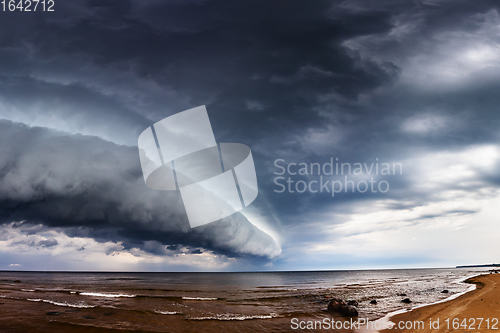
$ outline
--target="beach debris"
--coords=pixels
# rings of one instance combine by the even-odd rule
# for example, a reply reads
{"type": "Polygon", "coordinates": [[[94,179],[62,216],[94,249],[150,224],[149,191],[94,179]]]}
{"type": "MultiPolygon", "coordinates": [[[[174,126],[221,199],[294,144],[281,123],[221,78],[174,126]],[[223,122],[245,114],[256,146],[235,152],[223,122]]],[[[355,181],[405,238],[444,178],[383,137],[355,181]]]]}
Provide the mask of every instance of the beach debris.
{"type": "Polygon", "coordinates": [[[441,292],[442,293],[449,293],[449,290],[446,290],[446,289],[441,292]]]}
{"type": "Polygon", "coordinates": [[[412,301],[408,298],[406,298],[401,301],[402,302],[408,304],[408,303],[412,303],[412,301]]]}
{"type": "Polygon", "coordinates": [[[372,300],[371,299],[370,304],[377,304],[377,300],[372,300]]]}
{"type": "Polygon", "coordinates": [[[342,300],[338,299],[334,299],[329,302],[328,307],[328,311],[334,311],[346,316],[358,316],[358,312],[356,308],[353,306],[348,304],[342,300]]]}

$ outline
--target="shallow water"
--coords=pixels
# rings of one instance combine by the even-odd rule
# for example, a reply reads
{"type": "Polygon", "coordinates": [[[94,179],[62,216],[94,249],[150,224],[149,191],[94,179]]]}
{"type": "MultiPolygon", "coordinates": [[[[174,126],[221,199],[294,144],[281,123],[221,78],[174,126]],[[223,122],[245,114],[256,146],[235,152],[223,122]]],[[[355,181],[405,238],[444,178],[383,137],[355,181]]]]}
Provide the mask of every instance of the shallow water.
{"type": "Polygon", "coordinates": [[[360,318],[377,319],[392,311],[435,302],[467,290],[470,286],[459,282],[486,269],[432,269],[398,270],[297,272],[207,273],[68,273],[0,272],[0,328],[7,331],[67,331],[135,330],[173,332],[222,332],[285,331],[290,330],[290,320],[296,317],[302,320],[321,320],[326,317],[333,318],[340,317],[336,314],[326,312],[327,303],[332,298],[358,301],[360,318]],[[400,301],[407,297],[412,300],[412,304],[406,305],[400,301]],[[373,299],[377,300],[377,305],[369,304],[373,299]],[[446,289],[450,293],[442,293],[446,289]]]}

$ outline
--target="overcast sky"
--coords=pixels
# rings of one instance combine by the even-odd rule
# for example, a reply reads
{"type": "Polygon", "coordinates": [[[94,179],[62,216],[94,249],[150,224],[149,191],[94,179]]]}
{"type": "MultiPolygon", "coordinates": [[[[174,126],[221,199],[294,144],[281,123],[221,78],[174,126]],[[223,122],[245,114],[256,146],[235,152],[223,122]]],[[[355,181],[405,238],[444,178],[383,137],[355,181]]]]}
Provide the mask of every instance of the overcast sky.
{"type": "MultiPolygon", "coordinates": [[[[0,12],[0,269],[196,271],[339,269],[434,267],[499,262],[500,204],[500,7],[497,1],[211,1],[207,0],[89,1],[56,1],[53,12],[0,12]],[[201,105],[206,105],[217,142],[242,142],[252,149],[260,192],[253,204],[228,218],[191,230],[179,192],[150,190],[143,182],[136,138],[147,127],[168,116],[201,105]],[[355,184],[373,179],[378,191],[319,191],[321,181],[344,183],[345,175],[310,174],[276,175],[291,163],[327,163],[331,161],[364,166],[400,165],[398,172],[349,174],[347,179],[355,184]],[[288,179],[310,187],[302,193],[280,192],[288,179]]],[[[300,167],[292,164],[290,172],[297,172],[300,167]]]]}

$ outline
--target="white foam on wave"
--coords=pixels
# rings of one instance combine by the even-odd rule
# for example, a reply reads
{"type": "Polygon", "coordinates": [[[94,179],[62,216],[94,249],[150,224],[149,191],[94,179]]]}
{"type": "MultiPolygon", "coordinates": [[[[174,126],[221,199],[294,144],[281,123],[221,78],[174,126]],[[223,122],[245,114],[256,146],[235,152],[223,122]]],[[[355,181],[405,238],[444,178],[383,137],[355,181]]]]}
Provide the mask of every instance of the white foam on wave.
{"type": "Polygon", "coordinates": [[[158,314],[167,315],[172,315],[181,314],[180,312],[172,311],[165,311],[155,310],[154,312],[158,314]]]}
{"type": "Polygon", "coordinates": [[[224,314],[217,314],[213,316],[199,317],[192,317],[187,319],[192,320],[199,320],[197,321],[206,320],[210,320],[229,321],[234,320],[241,321],[245,320],[264,319],[269,319],[281,317],[279,315],[275,313],[271,313],[267,315],[247,315],[230,313],[226,313],[224,314]]]}
{"type": "Polygon", "coordinates": [[[182,297],[183,300],[192,300],[209,301],[213,301],[218,299],[219,298],[202,297],[182,297]]]}
{"type": "Polygon", "coordinates": [[[122,297],[131,298],[136,297],[136,295],[122,294],[111,294],[103,293],[85,292],[81,292],[80,295],[85,296],[101,297],[116,298],[122,297]]]}
{"type": "Polygon", "coordinates": [[[65,302],[58,302],[49,300],[41,299],[27,299],[28,301],[37,302],[43,302],[51,304],[58,306],[72,307],[75,308],[94,308],[95,306],[84,304],[86,303],[73,304],[65,302]]]}
{"type": "Polygon", "coordinates": [[[34,292],[37,290],[27,289],[21,289],[21,291],[26,292],[34,292]]]}

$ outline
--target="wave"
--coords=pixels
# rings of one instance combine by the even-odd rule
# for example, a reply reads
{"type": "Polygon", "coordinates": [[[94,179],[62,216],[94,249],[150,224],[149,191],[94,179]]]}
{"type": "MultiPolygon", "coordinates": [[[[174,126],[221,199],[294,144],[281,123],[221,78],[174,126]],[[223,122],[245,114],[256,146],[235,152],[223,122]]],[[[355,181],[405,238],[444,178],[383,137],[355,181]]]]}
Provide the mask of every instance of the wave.
{"type": "Polygon", "coordinates": [[[218,300],[218,298],[202,297],[182,297],[183,300],[194,300],[207,301],[211,301],[218,300]]]}
{"type": "Polygon", "coordinates": [[[181,314],[180,312],[174,311],[165,311],[155,310],[154,312],[158,314],[167,315],[172,315],[181,314]]]}
{"type": "Polygon", "coordinates": [[[179,296],[175,296],[157,295],[138,295],[135,297],[142,298],[159,299],[179,300],[180,300],[183,298],[179,296]]]}
{"type": "MultiPolygon", "coordinates": [[[[258,289],[250,292],[259,293],[265,292],[268,293],[277,293],[289,291],[296,291],[299,289],[295,288],[280,288],[270,289],[272,288],[266,289],[268,288],[266,287],[256,287],[260,289],[258,289]],[[263,288],[267,288],[265,289],[263,288]]],[[[306,290],[308,289],[301,288],[301,290],[307,291],[306,290]]]]}
{"type": "Polygon", "coordinates": [[[62,293],[66,294],[73,293],[77,293],[67,289],[51,289],[37,288],[35,289],[20,289],[21,291],[26,292],[31,292],[50,293],[62,293]]]}
{"type": "Polygon", "coordinates": [[[269,319],[281,317],[281,316],[275,313],[271,313],[267,315],[247,315],[239,314],[227,313],[225,314],[217,314],[213,316],[199,317],[191,317],[187,319],[192,320],[200,321],[205,320],[210,320],[229,321],[236,320],[241,321],[245,320],[264,319],[269,319]]]}
{"type": "Polygon", "coordinates": [[[301,298],[306,297],[304,296],[291,294],[293,295],[268,296],[257,297],[253,297],[231,300],[234,302],[261,302],[270,301],[285,300],[301,298]]]}
{"type": "Polygon", "coordinates": [[[58,302],[49,300],[41,299],[27,299],[28,301],[37,302],[43,302],[51,304],[58,306],[72,307],[75,308],[95,308],[95,306],[84,304],[86,303],[73,304],[65,302],[58,302]]]}
{"type": "Polygon", "coordinates": [[[112,294],[104,293],[86,292],[80,292],[79,295],[86,296],[102,297],[115,298],[123,297],[128,298],[132,298],[136,297],[136,295],[122,294],[112,294]]]}

